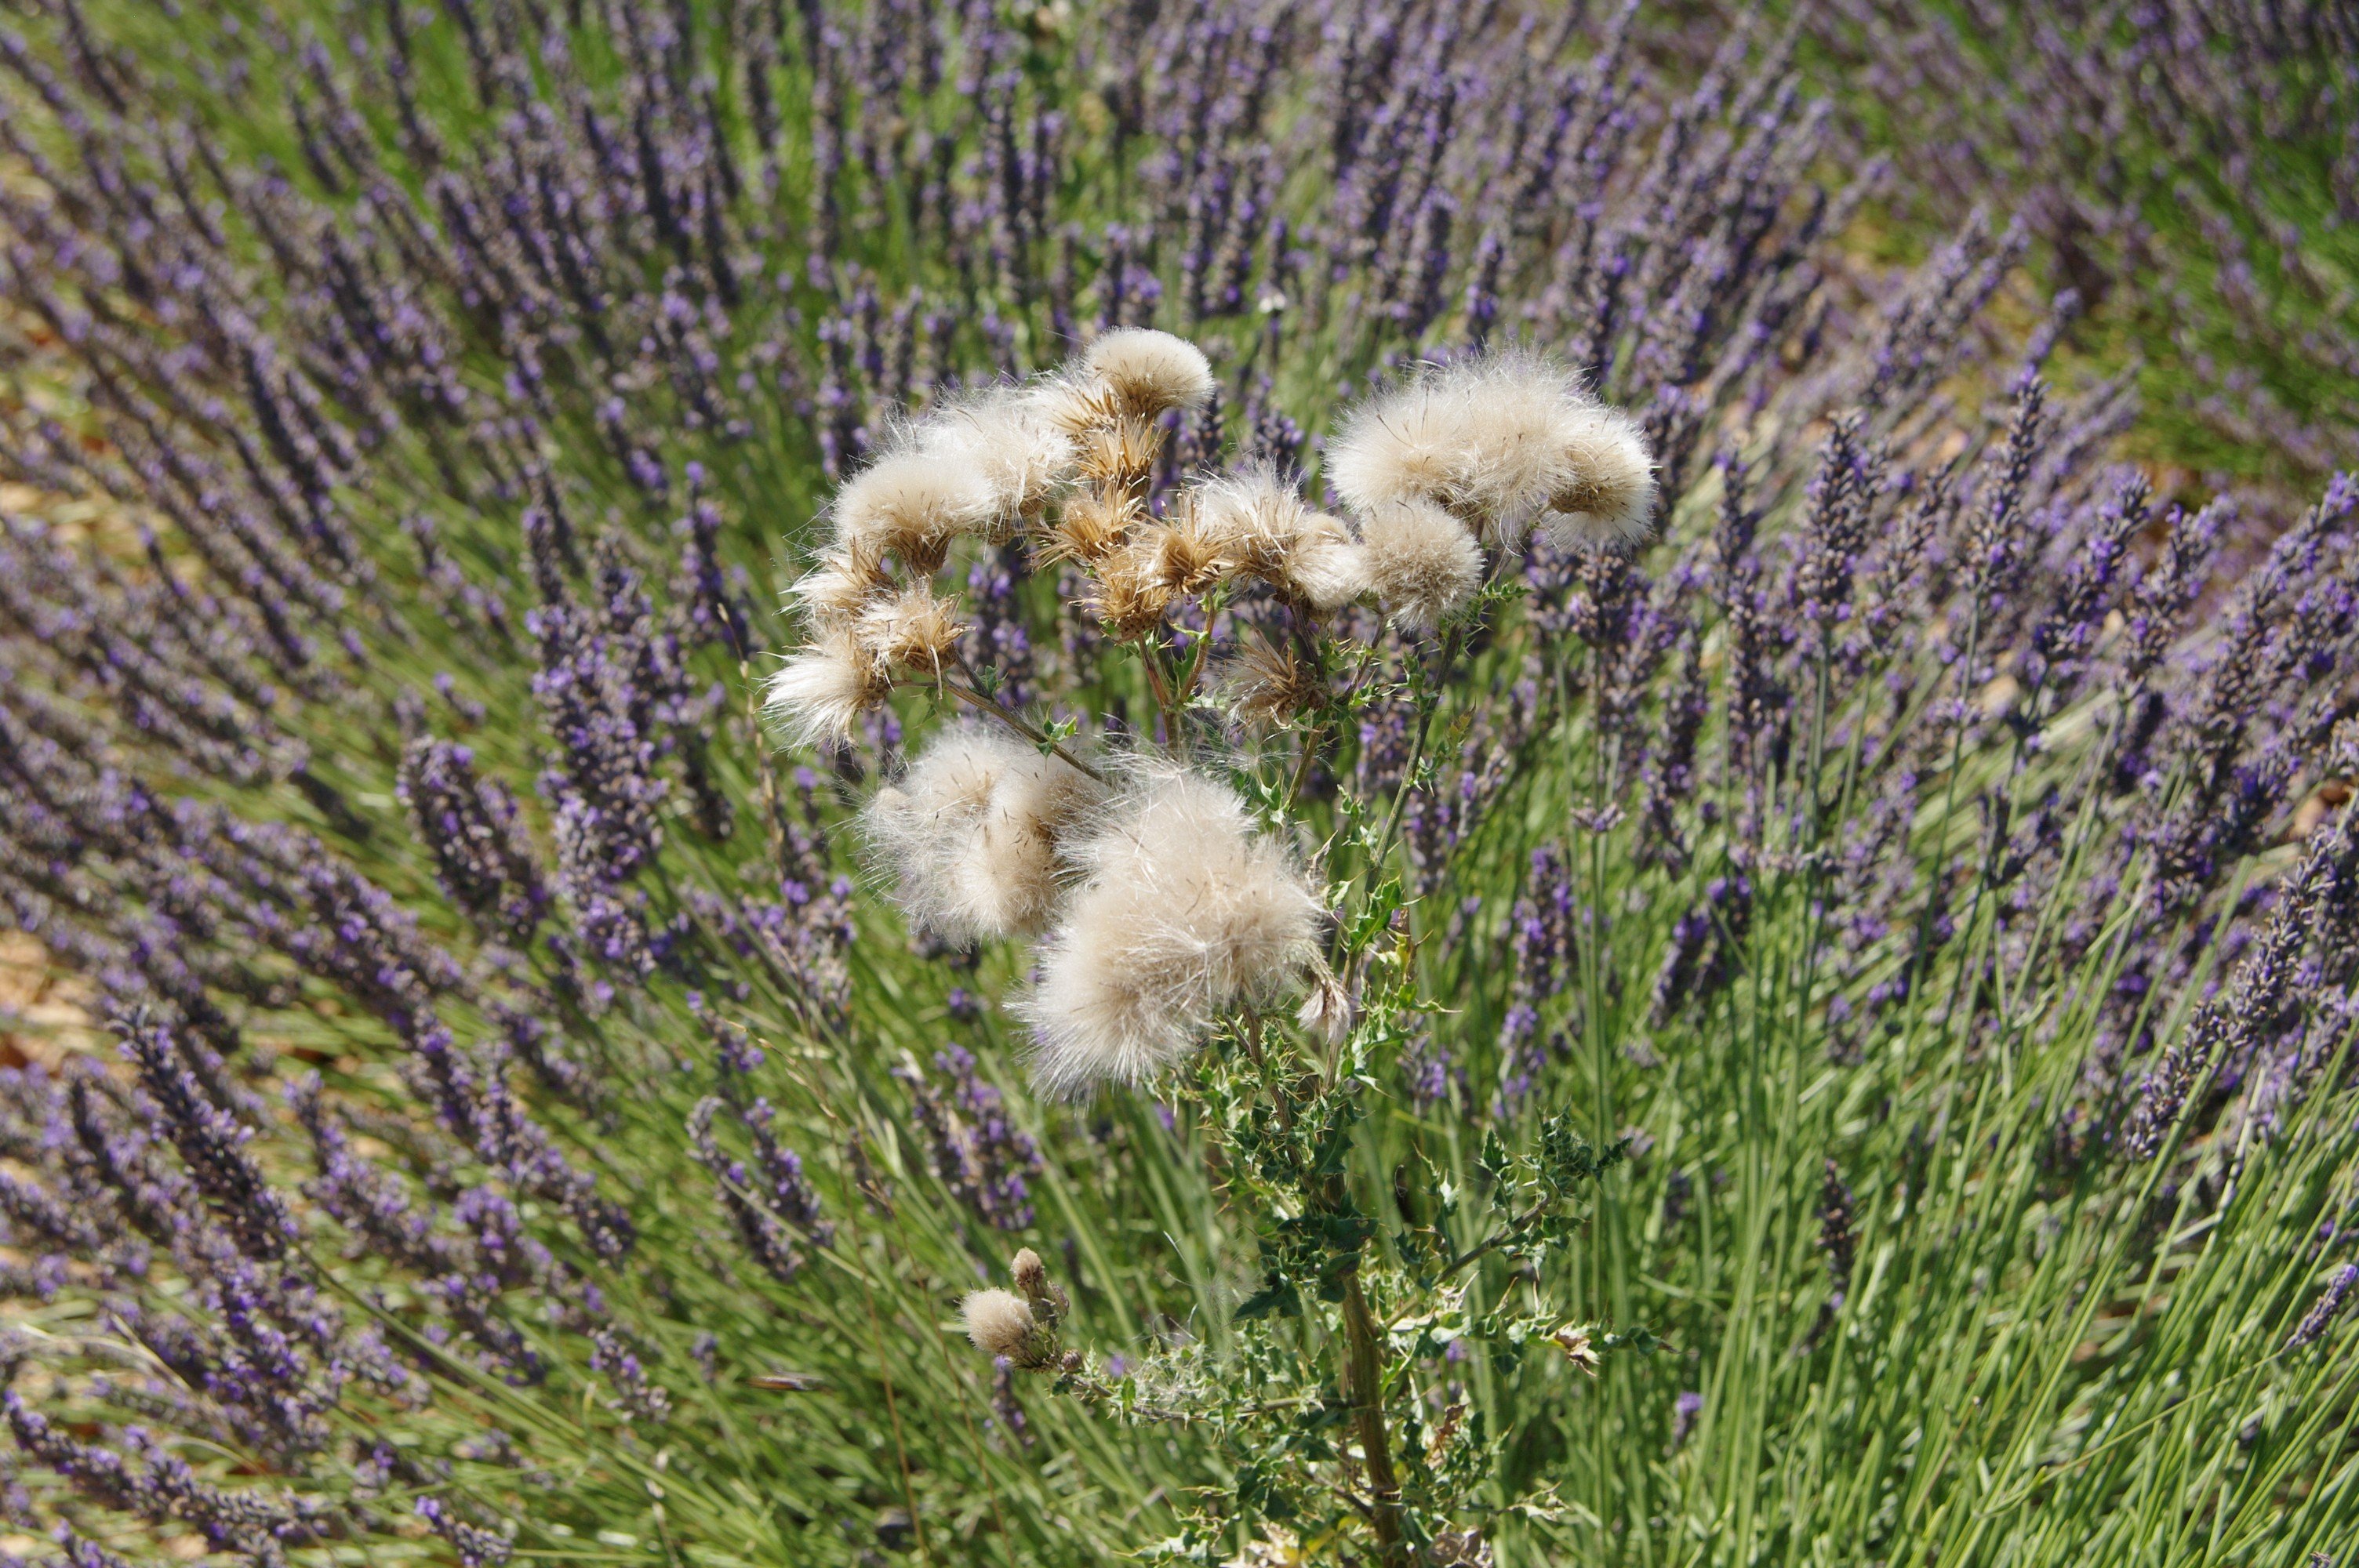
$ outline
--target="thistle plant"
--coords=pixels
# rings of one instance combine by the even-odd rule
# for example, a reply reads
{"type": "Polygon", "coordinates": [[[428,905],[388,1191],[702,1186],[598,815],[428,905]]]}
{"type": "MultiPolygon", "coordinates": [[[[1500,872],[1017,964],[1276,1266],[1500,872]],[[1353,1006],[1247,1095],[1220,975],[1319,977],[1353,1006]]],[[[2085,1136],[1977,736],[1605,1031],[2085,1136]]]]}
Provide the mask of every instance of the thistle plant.
{"type": "MultiPolygon", "coordinates": [[[[1169,422],[1205,405],[1216,383],[1198,347],[1156,330],[1119,329],[1038,383],[993,388],[905,423],[832,502],[818,561],[792,589],[808,638],[768,681],[768,707],[799,739],[841,747],[901,688],[928,694],[948,715],[860,812],[881,873],[913,929],[965,946],[1036,938],[1029,981],[1007,1005],[1027,1025],[1030,1079],[1049,1098],[1152,1089],[1205,1130],[1212,1176],[1259,1242],[1262,1285],[1233,1310],[1245,1333],[1228,1358],[1170,1353],[1109,1377],[1060,1331],[1070,1307],[1030,1248],[1011,1264],[1016,1287],[969,1293],[962,1313],[975,1347],[1124,1416],[1209,1423],[1260,1477],[1233,1500],[1329,1543],[1364,1537],[1379,1562],[1450,1560],[1482,1541],[1462,1516],[1496,1481],[1498,1446],[1417,1362],[1470,1339],[1513,1355],[1552,1346],[1593,1377],[1601,1351],[1653,1345],[1651,1334],[1572,1323],[1529,1280],[1482,1279],[1486,1259],[1534,1268],[1576,1236],[1586,1188],[1625,1158],[1626,1140],[1601,1150],[1557,1118],[1521,1157],[1490,1138],[1473,1185],[1378,1246],[1380,1205],[1355,1183],[1350,1151],[1407,1020],[1426,1011],[1395,850],[1410,783],[1427,768],[1435,714],[1469,673],[1462,654],[1511,593],[1506,577],[1536,534],[1573,551],[1608,550],[1643,536],[1658,503],[1653,460],[1641,430],[1542,356],[1502,351],[1426,367],[1344,416],[1327,460],[1345,516],[1314,508],[1297,477],[1263,465],[1197,470],[1156,497],[1169,422]],[[1057,584],[1058,611],[1099,626],[1098,657],[1067,664],[1023,711],[1001,700],[1010,673],[966,652],[960,554],[1016,543],[1057,584]],[[1417,738],[1389,791],[1304,790],[1331,738],[1386,700],[1406,703],[1417,738]],[[1403,682],[1385,668],[1374,640],[1388,622],[1419,674],[1403,682]],[[1460,1246],[1461,1205],[1485,1234],[1460,1246]]],[[[1223,1535],[1230,1498],[1196,1515],[1168,1550],[1190,1553],[1223,1535]]]]}
{"type": "MultiPolygon", "coordinates": [[[[1855,158],[1793,32],[1734,24],[1701,59],[1649,11],[1343,3],[326,5],[28,0],[0,33],[0,1555],[36,1563],[844,1563],[1788,1562],[2299,1564],[2343,1550],[2352,1512],[2354,860],[2353,484],[2321,474],[2288,510],[2114,459],[2135,413],[2018,269],[2010,218],[1943,209],[1920,256],[1888,265],[1861,214],[1908,171],[1855,158]]],[[[2340,90],[2300,110],[2336,135],[2340,90]]]]}

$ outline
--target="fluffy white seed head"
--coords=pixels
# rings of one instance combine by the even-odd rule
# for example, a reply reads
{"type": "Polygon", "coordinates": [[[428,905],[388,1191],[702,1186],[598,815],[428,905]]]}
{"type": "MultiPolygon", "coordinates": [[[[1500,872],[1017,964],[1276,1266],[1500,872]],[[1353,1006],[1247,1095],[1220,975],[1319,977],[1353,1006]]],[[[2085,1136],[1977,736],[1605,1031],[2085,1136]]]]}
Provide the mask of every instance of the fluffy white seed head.
{"type": "Polygon", "coordinates": [[[1126,328],[1103,333],[1082,355],[1082,365],[1088,377],[1113,392],[1127,413],[1145,417],[1173,409],[1199,407],[1210,399],[1215,384],[1207,359],[1195,345],[1170,334],[1148,329],[1126,328]]]}
{"type": "Polygon", "coordinates": [[[1296,487],[1266,465],[1253,465],[1202,483],[1189,491],[1186,503],[1200,529],[1221,543],[1256,572],[1273,568],[1291,546],[1310,511],[1296,487]]]}
{"type": "Polygon", "coordinates": [[[788,589],[788,595],[812,629],[831,629],[847,625],[890,589],[892,580],[878,562],[846,551],[832,551],[788,589]]]}
{"type": "Polygon", "coordinates": [[[1435,376],[1417,378],[1354,409],[1327,449],[1324,466],[1329,483],[1355,511],[1364,511],[1414,501],[1446,506],[1460,500],[1462,459],[1472,441],[1466,402],[1435,376]]]}
{"type": "Polygon", "coordinates": [[[1540,524],[1554,543],[1566,547],[1593,547],[1634,542],[1644,536],[1650,525],[1658,494],[1654,463],[1643,430],[1636,421],[1618,410],[1593,406],[1569,422],[1567,475],[1551,492],[1540,524]]]}
{"type": "Polygon", "coordinates": [[[1184,1056],[1220,1010],[1274,992],[1317,960],[1319,903],[1279,844],[1256,832],[1245,803],[1223,784],[1174,767],[1142,771],[1103,813],[1098,830],[1077,848],[1074,858],[1083,878],[1042,951],[1039,983],[1019,1010],[1034,1028],[1031,1071],[1045,1093],[1072,1098],[1104,1081],[1136,1083],[1184,1056]]]}
{"type": "Polygon", "coordinates": [[[1331,613],[1369,592],[1372,585],[1367,550],[1353,539],[1341,520],[1316,511],[1306,514],[1283,565],[1283,587],[1321,614],[1331,613]]]}
{"type": "Polygon", "coordinates": [[[943,730],[919,754],[897,786],[879,791],[862,813],[862,827],[878,861],[894,877],[897,900],[913,927],[961,944],[1036,933],[1049,923],[1059,896],[1060,848],[1103,791],[1095,781],[1060,757],[1045,756],[1016,737],[978,724],[943,730]]]}
{"type": "Polygon", "coordinates": [[[1424,500],[1382,502],[1367,509],[1361,520],[1364,561],[1368,580],[1380,602],[1399,624],[1428,630],[1472,600],[1480,588],[1484,565],[1481,549],[1463,524],[1435,503],[1424,500]]]}
{"type": "Polygon", "coordinates": [[[973,464],[956,455],[927,450],[920,446],[906,445],[888,452],[842,488],[835,501],[833,514],[838,546],[869,557],[894,554],[912,569],[929,574],[940,566],[949,542],[959,535],[986,530],[995,515],[995,495],[973,464]]]}
{"type": "Polygon", "coordinates": [[[890,676],[864,648],[849,626],[825,631],[811,643],[790,656],[770,676],[766,689],[766,710],[786,727],[792,741],[808,746],[846,741],[861,714],[884,701],[890,690],[890,676]]]}
{"type": "Polygon", "coordinates": [[[1609,514],[1622,519],[1639,500],[1629,490],[1633,450],[1639,467],[1648,464],[1644,445],[1629,420],[1602,408],[1568,369],[1538,355],[1510,351],[1430,367],[1354,411],[1328,451],[1327,471],[1338,492],[1362,511],[1387,502],[1424,501],[1440,505],[1470,523],[1489,541],[1518,544],[1536,517],[1550,510],[1609,515],[1579,504],[1605,478],[1618,479],[1613,497],[1625,504],[1609,514]]]}
{"type": "Polygon", "coordinates": [[[915,430],[915,444],[919,451],[964,463],[989,490],[993,505],[989,529],[995,537],[1006,537],[1038,517],[1049,502],[1071,481],[1081,452],[1072,437],[1061,427],[1037,389],[1000,385],[960,400],[929,415],[915,430]]]}
{"type": "Polygon", "coordinates": [[[968,1337],[976,1349],[987,1355],[1023,1360],[1036,1324],[1029,1305],[1020,1297],[1006,1290],[993,1288],[972,1292],[962,1302],[962,1320],[968,1337]]]}
{"type": "Polygon", "coordinates": [[[1206,482],[1189,492],[1188,514],[1205,535],[1218,541],[1223,553],[1246,570],[1326,614],[1366,592],[1367,579],[1359,547],[1342,521],[1312,509],[1302,501],[1298,484],[1266,465],[1256,465],[1206,482]]]}

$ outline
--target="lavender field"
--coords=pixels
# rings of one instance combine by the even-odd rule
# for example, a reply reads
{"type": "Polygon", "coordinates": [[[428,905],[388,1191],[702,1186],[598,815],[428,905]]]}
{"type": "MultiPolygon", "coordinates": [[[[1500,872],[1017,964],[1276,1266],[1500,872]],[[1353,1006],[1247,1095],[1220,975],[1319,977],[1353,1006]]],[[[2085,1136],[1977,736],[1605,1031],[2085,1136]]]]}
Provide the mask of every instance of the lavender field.
{"type": "Polygon", "coordinates": [[[1364,0],[15,0],[0,18],[0,1563],[858,1565],[2258,1564],[2359,1563],[2359,15],[2331,0],[1586,5],[1364,0]]]}

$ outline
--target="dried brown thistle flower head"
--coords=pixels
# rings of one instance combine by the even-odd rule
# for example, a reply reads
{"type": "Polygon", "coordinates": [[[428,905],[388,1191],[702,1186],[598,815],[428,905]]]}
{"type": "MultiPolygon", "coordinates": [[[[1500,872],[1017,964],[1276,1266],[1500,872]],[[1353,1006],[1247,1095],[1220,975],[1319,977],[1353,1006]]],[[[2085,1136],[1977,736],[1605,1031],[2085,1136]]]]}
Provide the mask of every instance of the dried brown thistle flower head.
{"type": "Polygon", "coordinates": [[[1131,642],[1147,635],[1159,627],[1177,593],[1165,576],[1158,550],[1151,539],[1135,538],[1097,563],[1095,587],[1088,600],[1089,607],[1114,638],[1131,642]]]}
{"type": "Polygon", "coordinates": [[[953,658],[962,626],[955,618],[952,601],[936,596],[928,585],[919,584],[869,603],[853,624],[860,647],[883,669],[937,678],[953,658]]]}
{"type": "Polygon", "coordinates": [[[1326,687],[1318,672],[1299,660],[1291,649],[1255,638],[1223,668],[1220,686],[1232,713],[1242,721],[1259,724],[1282,724],[1326,697],[1326,687]]]}
{"type": "Polygon", "coordinates": [[[1131,530],[1147,516],[1142,504],[1126,499],[1111,500],[1095,493],[1082,493],[1066,500],[1057,518],[1038,537],[1034,553],[1035,563],[1045,565],[1067,558],[1086,565],[1097,563],[1122,545],[1131,530]]]}

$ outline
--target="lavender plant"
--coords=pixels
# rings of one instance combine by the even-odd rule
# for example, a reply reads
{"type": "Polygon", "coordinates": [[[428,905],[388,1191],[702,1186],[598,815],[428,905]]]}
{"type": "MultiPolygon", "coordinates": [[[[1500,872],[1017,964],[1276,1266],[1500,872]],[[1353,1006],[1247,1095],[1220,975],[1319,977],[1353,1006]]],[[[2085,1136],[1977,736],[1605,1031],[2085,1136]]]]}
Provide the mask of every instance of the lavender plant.
{"type": "Polygon", "coordinates": [[[1872,276],[1835,247],[1880,173],[1826,185],[1828,110],[1758,27],[1674,82],[1652,18],[1397,5],[546,6],[143,9],[41,0],[0,35],[9,393],[1,405],[0,899],[111,1052],[20,1020],[0,1111],[9,1553],[33,1561],[850,1563],[1734,1561],[2306,1562],[2352,1517],[2347,1213],[2353,1183],[2352,484],[2338,479],[2248,572],[2223,550],[2239,508],[2106,465],[2118,389],[2073,386],[1985,319],[2011,253],[1976,223],[1918,271],[1872,276]]]}

